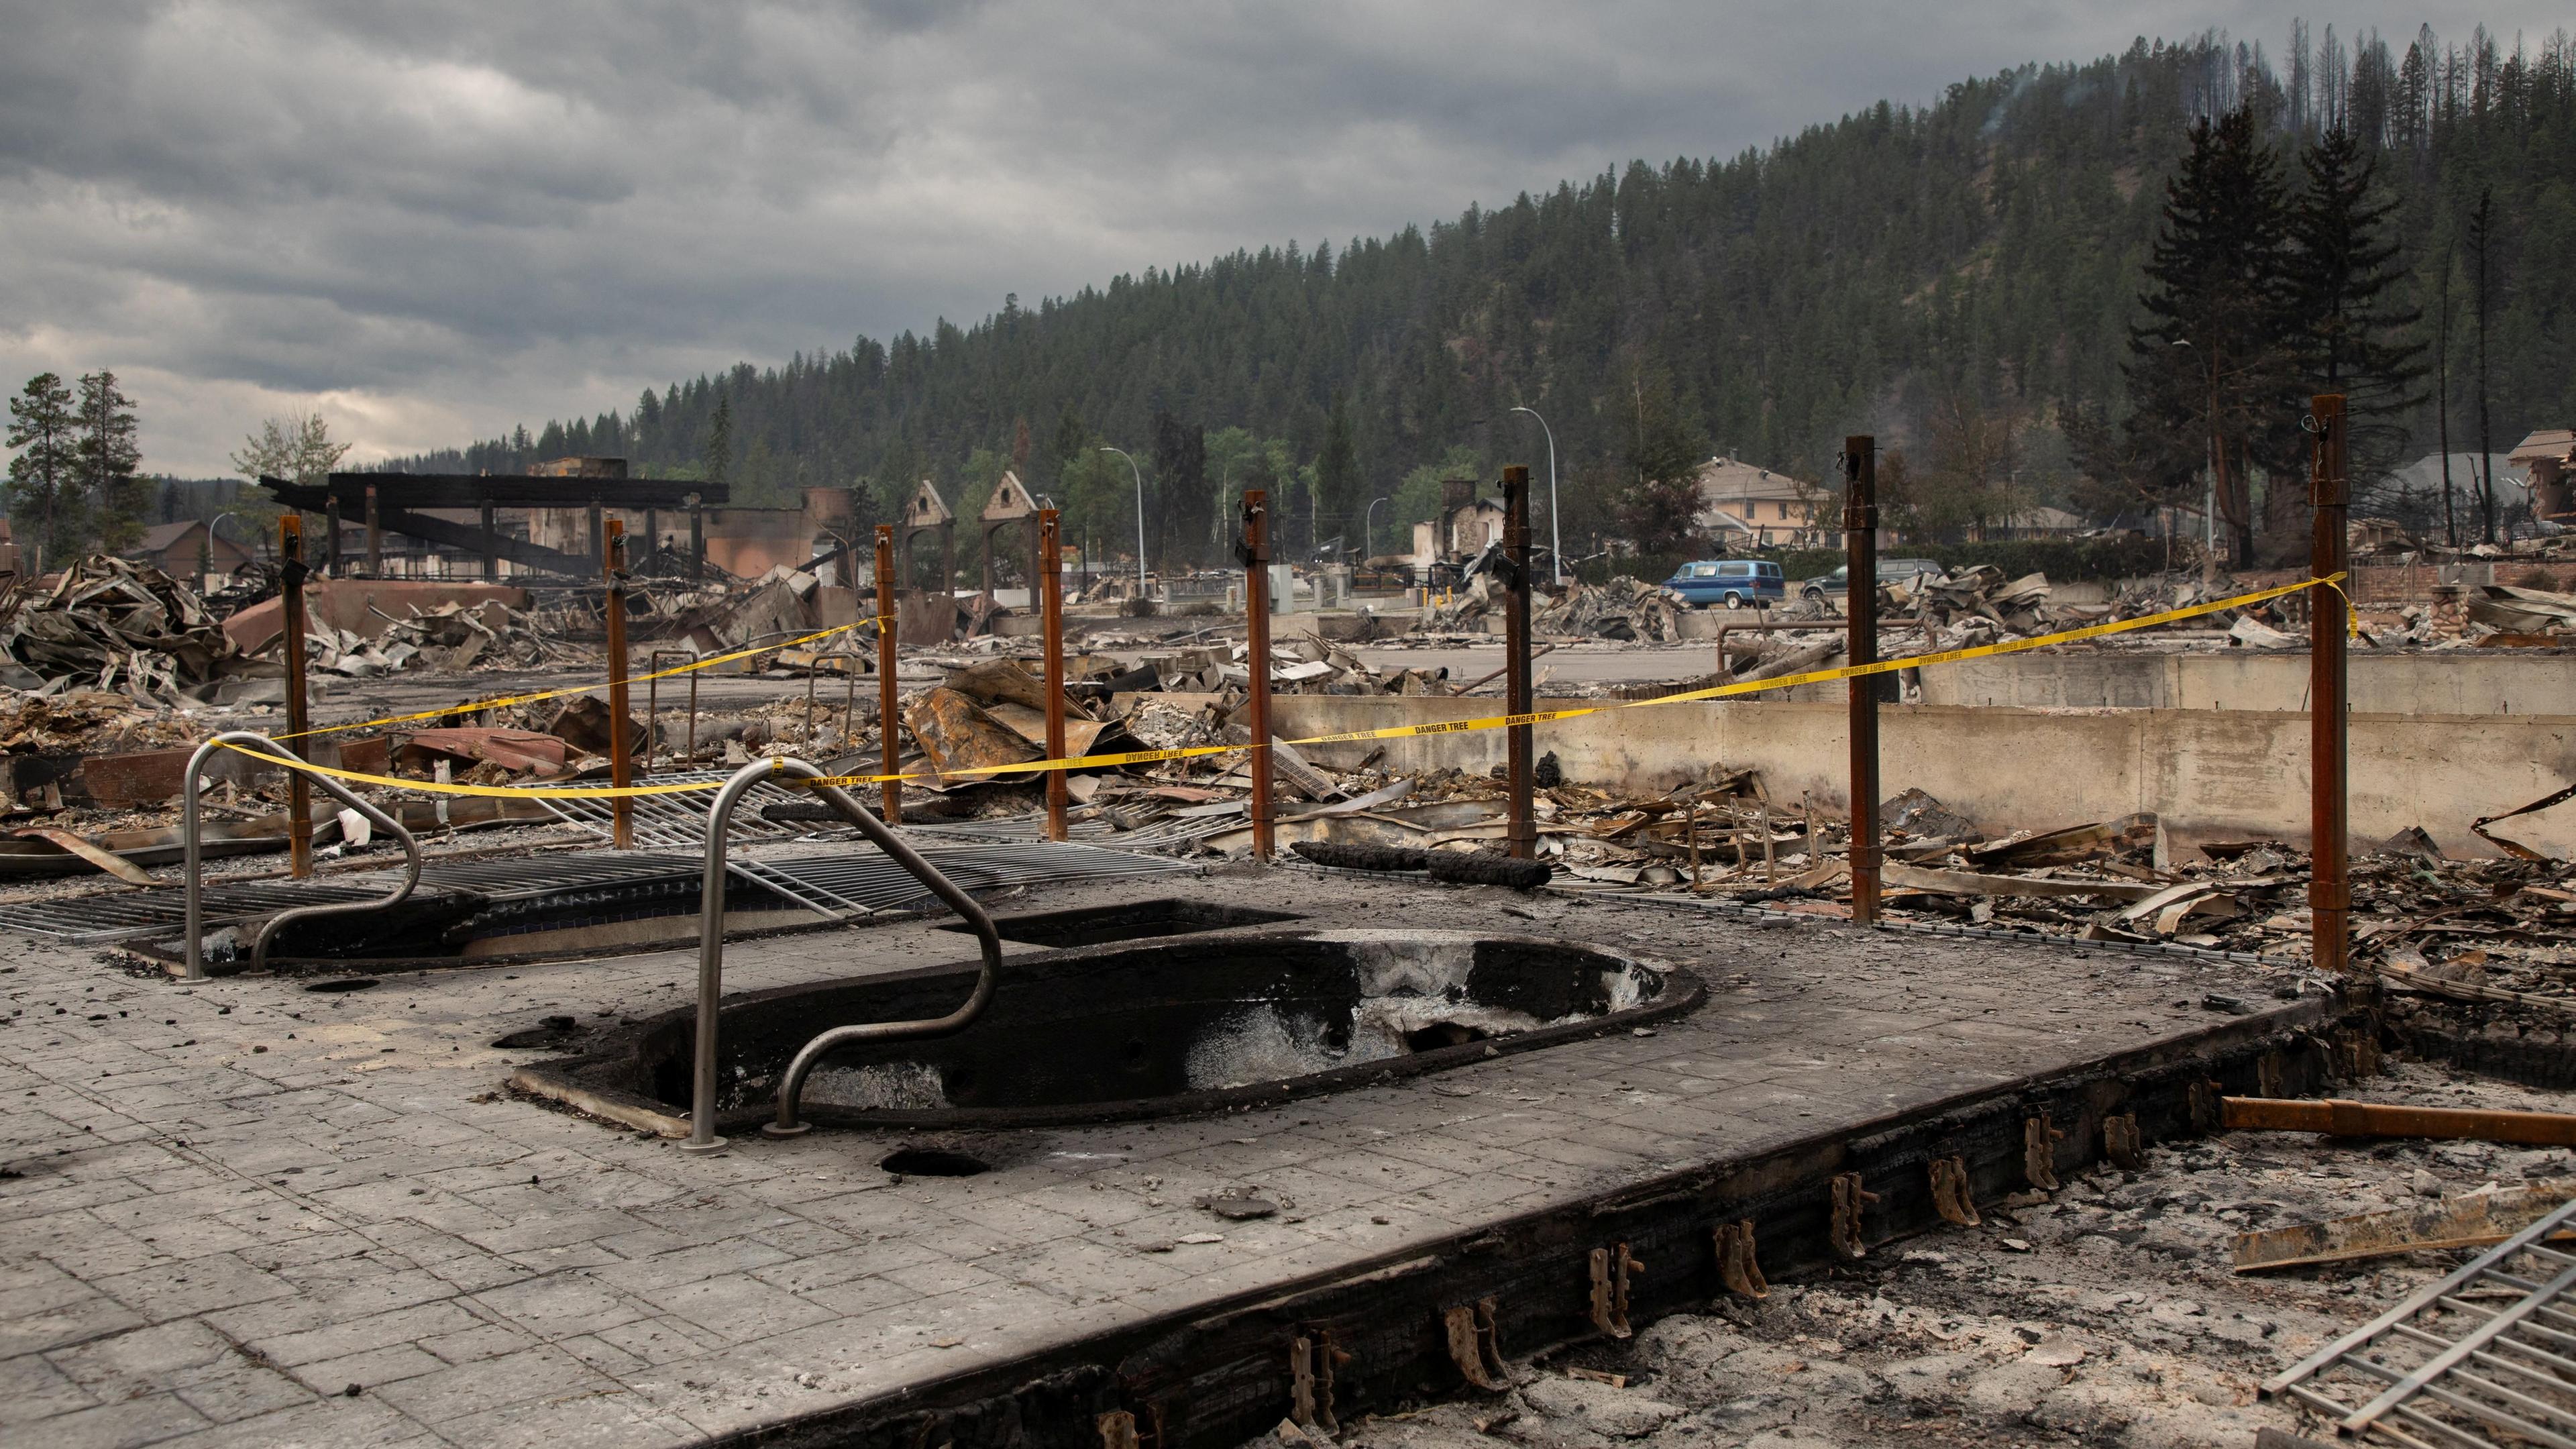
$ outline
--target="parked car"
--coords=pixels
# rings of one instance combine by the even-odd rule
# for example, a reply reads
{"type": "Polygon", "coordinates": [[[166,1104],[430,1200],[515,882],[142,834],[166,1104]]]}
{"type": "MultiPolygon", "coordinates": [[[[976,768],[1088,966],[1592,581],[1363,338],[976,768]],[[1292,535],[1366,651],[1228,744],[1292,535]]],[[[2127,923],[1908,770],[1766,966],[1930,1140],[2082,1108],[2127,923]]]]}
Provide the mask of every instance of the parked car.
{"type": "MultiPolygon", "coordinates": [[[[1938,579],[1945,576],[1944,570],[1934,560],[1919,558],[1883,558],[1877,561],[1877,582],[1882,586],[1892,583],[1907,582],[1920,575],[1938,579]]],[[[1812,601],[1822,601],[1830,597],[1839,597],[1847,593],[1848,565],[1834,569],[1828,574],[1805,580],[1800,586],[1801,598],[1812,601]]]]}
{"type": "Polygon", "coordinates": [[[1662,586],[1677,593],[1693,608],[1722,604],[1726,608],[1758,607],[1786,597],[1785,579],[1777,563],[1755,560],[1712,560],[1684,563],[1662,586]]]}

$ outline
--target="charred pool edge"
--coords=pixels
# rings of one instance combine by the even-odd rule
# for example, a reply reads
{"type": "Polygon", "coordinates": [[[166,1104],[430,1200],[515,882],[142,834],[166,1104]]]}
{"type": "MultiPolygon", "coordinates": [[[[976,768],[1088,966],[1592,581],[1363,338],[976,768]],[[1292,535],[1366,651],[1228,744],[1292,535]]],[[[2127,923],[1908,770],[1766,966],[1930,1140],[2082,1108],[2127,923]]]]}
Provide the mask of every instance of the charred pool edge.
{"type": "Polygon", "coordinates": [[[1782,1280],[1838,1262],[1829,1244],[1831,1179],[1855,1171],[1877,1197],[1863,1222],[1870,1248],[1940,1226],[1925,1166],[1934,1156],[1963,1156],[1974,1196],[1984,1204],[2023,1185],[2024,1121],[2043,1112],[2064,1135],[2052,1154],[2057,1174],[2080,1172],[2101,1160],[2103,1118],[2134,1112],[2144,1146],[2169,1144],[2209,1130],[2193,1118],[2194,1086],[2230,1094],[2309,1094],[2324,1088],[2376,1027],[2366,1014],[2316,997],[2063,1072],[2033,1076],[1730,1161],[1710,1163],[1323,1274],[1296,1279],[837,1408],[709,1440],[732,1449],[911,1449],[937,1443],[960,1449],[1100,1449],[1103,1414],[1128,1413],[1150,1449],[1229,1449],[1253,1439],[1289,1414],[1294,1386],[1288,1369],[1291,1340],[1325,1334],[1350,1358],[1336,1372],[1332,1398],[1342,1418],[1467,1389],[1448,1353],[1442,1311],[1492,1297],[1502,1351],[1515,1357],[1596,1334],[1584,1315],[1591,1251],[1627,1244],[1648,1268],[1632,1285],[1629,1318],[1637,1325],[1723,1297],[1712,1231],[1720,1224],[1753,1219],[1764,1273],[1782,1280]]]}
{"type": "MultiPolygon", "coordinates": [[[[1625,952],[1540,937],[1481,935],[1478,939],[1575,950],[1656,973],[1665,984],[1658,1000],[1593,1018],[1341,1067],[1269,1083],[1067,1107],[1027,1108],[950,1108],[916,1111],[855,1108],[805,1100],[801,1113],[818,1125],[844,1129],[947,1130],[1015,1130],[1209,1115],[1364,1087],[1643,1027],[1688,1013],[1707,1001],[1707,986],[1696,972],[1625,952]]],[[[690,1121],[665,1102],[590,1076],[619,1064],[646,1071],[643,1054],[652,1037],[694,1021],[695,1007],[668,1009],[620,1029],[583,1054],[520,1066],[506,1080],[513,1090],[673,1139],[690,1135],[690,1121]]],[[[950,964],[768,988],[722,998],[720,1013],[860,982],[889,983],[955,978],[962,992],[976,972],[972,965],[950,964]]],[[[765,1102],[720,1111],[715,1130],[724,1135],[747,1134],[774,1117],[774,1108],[765,1102]]],[[[1043,959],[1060,962],[1136,949],[1124,943],[1043,953],[1043,959]]],[[[1278,935],[1300,937],[1318,933],[1289,930],[1278,935]]],[[[1259,940],[1262,932],[1231,937],[1259,940]]]]}

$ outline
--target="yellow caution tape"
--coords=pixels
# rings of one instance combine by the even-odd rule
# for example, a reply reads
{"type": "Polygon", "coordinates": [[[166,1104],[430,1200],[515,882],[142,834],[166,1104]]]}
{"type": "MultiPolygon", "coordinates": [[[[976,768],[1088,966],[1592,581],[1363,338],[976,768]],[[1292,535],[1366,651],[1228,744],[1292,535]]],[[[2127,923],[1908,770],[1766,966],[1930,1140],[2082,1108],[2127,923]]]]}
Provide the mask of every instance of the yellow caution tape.
{"type": "MultiPolygon", "coordinates": [[[[2034,637],[1717,686],[1619,703],[1326,734],[1279,742],[1295,746],[1434,736],[1547,723],[1622,709],[1650,707],[1770,691],[2014,653],[2139,630],[2260,603],[2319,586],[2340,590],[2346,574],[2338,573],[2201,604],[2034,637]]],[[[233,744],[229,747],[266,762],[372,784],[450,794],[540,798],[601,798],[719,790],[722,781],[622,787],[522,787],[468,786],[364,774],[277,758],[233,744]]],[[[938,778],[1114,767],[1250,750],[1261,746],[1249,742],[1069,757],[936,771],[938,778]]],[[[805,784],[843,786],[935,777],[926,773],[831,776],[804,780],[805,784]]],[[[799,640],[726,657],[794,646],[799,640]]]]}
{"type": "MultiPolygon", "coordinates": [[[[440,718],[480,710],[494,709],[590,692],[610,687],[608,680],[598,683],[462,703],[433,710],[344,724],[320,727],[271,737],[280,741],[401,723],[440,718]]],[[[628,678],[629,686],[711,667],[758,654],[786,650],[894,617],[874,616],[777,643],[748,647],[721,655],[703,658],[666,670],[628,678]]]]}
{"type": "Polygon", "coordinates": [[[676,782],[656,785],[529,787],[474,785],[378,775],[319,765],[298,759],[283,758],[227,741],[221,741],[226,747],[260,762],[330,777],[396,789],[465,796],[548,799],[629,797],[700,792],[721,788],[722,782],[676,782]]]}

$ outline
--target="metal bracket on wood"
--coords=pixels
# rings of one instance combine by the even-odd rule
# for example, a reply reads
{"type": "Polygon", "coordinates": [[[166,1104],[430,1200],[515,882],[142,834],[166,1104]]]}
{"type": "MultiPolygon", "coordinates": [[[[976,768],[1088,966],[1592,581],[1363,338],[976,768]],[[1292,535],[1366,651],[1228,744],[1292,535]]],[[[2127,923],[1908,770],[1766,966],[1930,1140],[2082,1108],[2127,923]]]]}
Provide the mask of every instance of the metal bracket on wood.
{"type": "Polygon", "coordinates": [[[1833,1248],[1842,1257],[1855,1260],[1866,1257],[1866,1246],[1862,1234],[1861,1221],[1866,1204],[1880,1201],[1879,1195],[1865,1191],[1859,1172],[1837,1174],[1831,1181],[1832,1217],[1830,1236],[1833,1248]]]}
{"type": "Polygon", "coordinates": [[[2054,1172],[2054,1143],[2063,1138],[2063,1133],[2051,1126],[2049,1114],[2043,1112],[2026,1119],[2024,1135],[2025,1157],[2025,1175],[2030,1186],[2037,1189],[2052,1191],[2061,1186],[2054,1172]]]}
{"type": "Polygon", "coordinates": [[[2222,1086],[2218,1081],[2206,1079],[2189,1084],[2187,1092],[2189,1117],[2194,1131],[2205,1132],[2216,1130],[2221,1124],[2222,1086]]]}
{"type": "Polygon", "coordinates": [[[1328,1433],[1340,1432],[1334,1409],[1336,1367],[1352,1358],[1350,1354],[1337,1348],[1330,1329],[1317,1329],[1312,1336],[1300,1333],[1291,1341],[1290,1364],[1293,1379],[1291,1421],[1302,1428],[1321,1428],[1328,1433]]]}
{"type": "Polygon", "coordinates": [[[1464,1378],[1478,1389],[1496,1393],[1508,1387],[1507,1370],[1499,1349],[1497,1322],[1497,1299],[1487,1296],[1472,1304],[1455,1305],[1442,1313],[1449,1355],[1464,1378]]]}
{"type": "Polygon", "coordinates": [[[2257,1060],[2257,1096],[2278,1098],[2284,1096],[2283,1083],[2283,1063],[2281,1055],[2277,1050],[2266,1050],[2257,1060]]]}
{"type": "Polygon", "coordinates": [[[1597,1329],[1613,1338],[1624,1339],[1633,1336],[1628,1317],[1631,1276],[1643,1272],[1644,1264],[1631,1256],[1629,1244],[1622,1242],[1614,1249],[1594,1249],[1590,1255],[1590,1320],[1597,1329]]]}
{"type": "Polygon", "coordinates": [[[1754,1224],[1749,1218],[1735,1223],[1720,1223],[1714,1231],[1721,1278],[1727,1289],[1740,1296],[1759,1300],[1767,1297],[1769,1287],[1757,1263],[1754,1224]]]}
{"type": "Polygon", "coordinates": [[[2348,1079],[2356,1079],[2375,1075],[2381,1071],[2381,1054],[2375,1029],[2367,1027],[2347,1029],[2337,1035],[2335,1044],[2337,1064],[2340,1074],[2348,1079]]]}
{"type": "Polygon", "coordinates": [[[2104,1155],[2114,1166],[2131,1171],[2139,1169],[2143,1161],[2141,1141],[2137,1119],[2134,1113],[2107,1116],[2103,1119],[2104,1155]]]}
{"type": "Polygon", "coordinates": [[[1981,1224],[1981,1217],[1974,1204],[1964,1157],[1954,1156],[1932,1159],[1929,1164],[1931,1191],[1936,1211],[1943,1220],[1954,1225],[1974,1227],[1981,1224]]]}

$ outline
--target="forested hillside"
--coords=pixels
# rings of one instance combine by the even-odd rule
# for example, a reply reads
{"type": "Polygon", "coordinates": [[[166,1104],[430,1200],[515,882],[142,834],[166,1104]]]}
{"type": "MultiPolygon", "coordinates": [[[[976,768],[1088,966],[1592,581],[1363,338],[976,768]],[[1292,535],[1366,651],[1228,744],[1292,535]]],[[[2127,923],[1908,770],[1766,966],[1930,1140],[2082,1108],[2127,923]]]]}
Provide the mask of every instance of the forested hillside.
{"type": "MultiPolygon", "coordinates": [[[[1356,532],[1371,499],[1378,533],[1427,513],[1442,468],[1547,461],[1543,435],[1514,405],[1535,406],[1554,427],[1569,546],[1619,527],[1618,504],[1658,454],[1722,452],[1819,478],[1848,431],[1911,450],[1920,487],[2135,511],[2139,480],[2079,475],[2070,424],[2119,420],[2143,264],[2192,119],[2244,106],[2292,179],[2301,145],[2338,126],[2354,133],[2394,211],[2389,226],[2423,337],[2434,339],[2446,280],[2451,445],[2475,448],[2480,343],[2494,445],[2576,419],[2576,59],[2564,31],[2542,42],[2336,35],[2296,32],[2283,61],[2217,34],[1959,83],[1922,108],[1889,103],[1728,159],[1642,163],[1386,238],[1269,248],[1129,277],[985,318],[760,369],[747,364],[644,394],[632,408],[392,466],[510,470],[559,453],[623,454],[648,473],[725,475],[746,502],[813,484],[853,485],[874,517],[925,475],[971,508],[1009,462],[1107,541],[1133,528],[1133,484],[1115,443],[1143,467],[1157,558],[1219,557],[1220,498],[1253,483],[1285,491],[1290,546],[1356,532]],[[2468,214],[2490,192],[2484,330],[2477,325],[2468,214]]],[[[2418,452],[2433,446],[2430,402],[2401,409],[2418,452]]]]}

